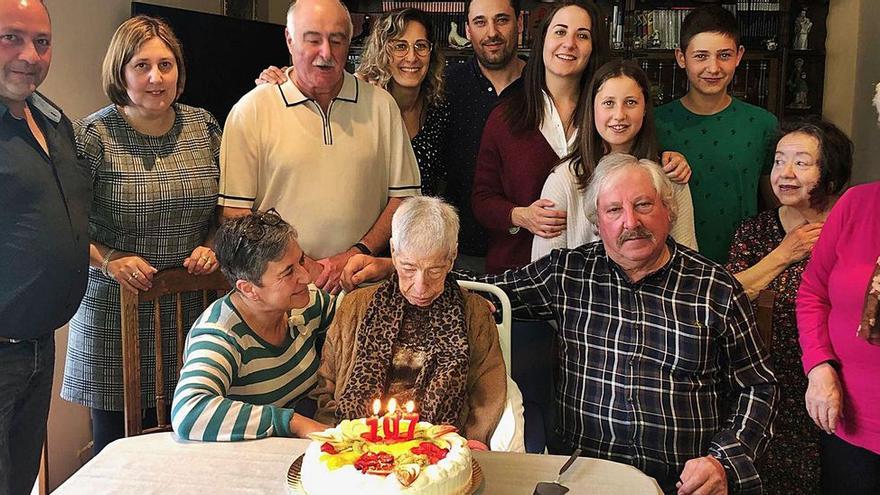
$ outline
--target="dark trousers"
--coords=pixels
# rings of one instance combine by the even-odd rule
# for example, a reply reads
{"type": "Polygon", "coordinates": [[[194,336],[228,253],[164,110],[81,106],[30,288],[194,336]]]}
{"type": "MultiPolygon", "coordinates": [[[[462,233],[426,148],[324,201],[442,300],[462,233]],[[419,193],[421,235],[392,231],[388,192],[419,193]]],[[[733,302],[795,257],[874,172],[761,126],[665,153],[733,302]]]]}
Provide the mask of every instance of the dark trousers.
{"type": "Polygon", "coordinates": [[[17,343],[0,343],[0,495],[24,495],[30,493],[38,474],[41,451],[46,432],[54,371],[55,353],[54,332],[38,339],[17,343]]]}
{"type": "Polygon", "coordinates": [[[511,374],[523,395],[525,430],[524,434],[526,451],[532,453],[542,453],[549,440],[554,434],[556,410],[554,373],[556,369],[557,359],[555,349],[556,332],[549,322],[534,322],[513,320],[511,332],[511,374]]]}
{"type": "Polygon", "coordinates": [[[828,495],[875,495],[880,494],[880,454],[852,445],[834,435],[822,434],[820,438],[821,484],[821,493],[828,495]]]}
{"type": "MultiPolygon", "coordinates": [[[[93,443],[93,455],[97,455],[102,450],[110,443],[114,441],[125,437],[125,419],[124,412],[120,411],[109,411],[91,408],[90,410],[92,423],[93,443]]],[[[142,409],[142,426],[144,429],[156,427],[158,423],[155,408],[142,409]]],[[[165,412],[170,421],[170,405],[165,412]]]]}

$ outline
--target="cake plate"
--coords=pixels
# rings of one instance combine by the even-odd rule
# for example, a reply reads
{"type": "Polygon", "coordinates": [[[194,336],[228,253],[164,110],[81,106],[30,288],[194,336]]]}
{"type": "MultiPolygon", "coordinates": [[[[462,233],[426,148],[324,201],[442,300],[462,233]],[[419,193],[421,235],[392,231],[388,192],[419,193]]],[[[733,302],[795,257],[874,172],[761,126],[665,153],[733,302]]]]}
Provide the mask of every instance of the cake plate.
{"type": "MultiPolygon", "coordinates": [[[[301,478],[301,470],[304,454],[302,454],[294,460],[289,469],[287,475],[288,486],[291,493],[298,495],[308,495],[302,487],[301,478]]],[[[478,462],[472,458],[472,474],[470,482],[466,489],[462,493],[466,495],[473,495],[479,490],[483,482],[483,475],[482,470],[478,462]]]]}

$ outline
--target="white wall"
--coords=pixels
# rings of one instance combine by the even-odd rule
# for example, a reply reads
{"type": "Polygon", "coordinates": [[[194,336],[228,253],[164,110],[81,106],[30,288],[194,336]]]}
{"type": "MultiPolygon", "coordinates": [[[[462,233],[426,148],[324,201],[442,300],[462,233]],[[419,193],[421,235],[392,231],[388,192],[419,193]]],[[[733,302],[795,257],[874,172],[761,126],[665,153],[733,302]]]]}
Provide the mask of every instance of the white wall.
{"type": "Polygon", "coordinates": [[[880,180],[880,128],[877,124],[877,114],[871,103],[875,85],[880,79],[880,17],[880,12],[876,0],[862,0],[859,18],[860,27],[858,41],[859,45],[853,107],[853,130],[851,136],[856,145],[853,183],[862,183],[874,180],[880,180]]]}
{"type": "Polygon", "coordinates": [[[852,184],[857,184],[880,179],[880,129],[877,125],[877,116],[870,104],[875,82],[880,82],[880,32],[877,28],[880,23],[880,9],[877,9],[876,0],[835,0],[830,4],[828,20],[828,37],[826,41],[826,70],[823,115],[843,129],[852,139],[855,145],[854,167],[852,184]]]}

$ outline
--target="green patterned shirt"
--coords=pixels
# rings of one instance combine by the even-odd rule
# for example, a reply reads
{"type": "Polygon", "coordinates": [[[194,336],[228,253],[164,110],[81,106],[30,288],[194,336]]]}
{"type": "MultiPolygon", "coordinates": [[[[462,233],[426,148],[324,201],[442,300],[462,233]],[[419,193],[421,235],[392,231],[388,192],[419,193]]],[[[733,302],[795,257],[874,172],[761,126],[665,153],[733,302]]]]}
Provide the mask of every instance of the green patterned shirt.
{"type": "Polygon", "coordinates": [[[765,110],[734,98],[727,108],[713,115],[698,115],[687,110],[678,99],[655,110],[655,121],[659,144],[662,150],[677,151],[685,156],[692,169],[692,177],[689,183],[692,193],[696,234],[700,252],[716,262],[725,264],[733,233],[740,222],[756,214],[760,176],[769,174],[772,164],[772,146],[778,125],[776,117],[765,110]]]}
{"type": "Polygon", "coordinates": [[[305,396],[316,384],[319,358],[315,342],[323,338],[335,312],[337,299],[311,285],[310,302],[304,309],[294,310],[290,318],[289,333],[281,345],[275,346],[260,338],[243,320],[231,301],[231,293],[211,304],[194,324],[187,339],[183,366],[172,405],[172,426],[182,439],[208,441],[234,441],[276,436],[290,436],[289,423],[293,415],[296,402],[305,396]]]}

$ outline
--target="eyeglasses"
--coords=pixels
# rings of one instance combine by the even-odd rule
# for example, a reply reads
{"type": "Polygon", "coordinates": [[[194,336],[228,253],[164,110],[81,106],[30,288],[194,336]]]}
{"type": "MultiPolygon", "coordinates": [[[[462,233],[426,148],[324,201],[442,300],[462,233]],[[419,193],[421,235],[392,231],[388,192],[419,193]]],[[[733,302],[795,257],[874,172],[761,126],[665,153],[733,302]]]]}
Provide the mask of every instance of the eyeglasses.
{"type": "Polygon", "coordinates": [[[248,241],[256,242],[262,239],[266,232],[266,226],[273,227],[279,225],[282,219],[274,207],[264,212],[260,212],[252,216],[250,220],[240,235],[232,256],[233,260],[237,255],[246,237],[248,241]]]}
{"type": "Polygon", "coordinates": [[[388,45],[393,54],[400,57],[405,56],[409,51],[411,46],[416,55],[424,56],[430,53],[432,47],[431,43],[425,40],[418,40],[411,44],[405,40],[395,40],[389,42],[388,45]]]}

